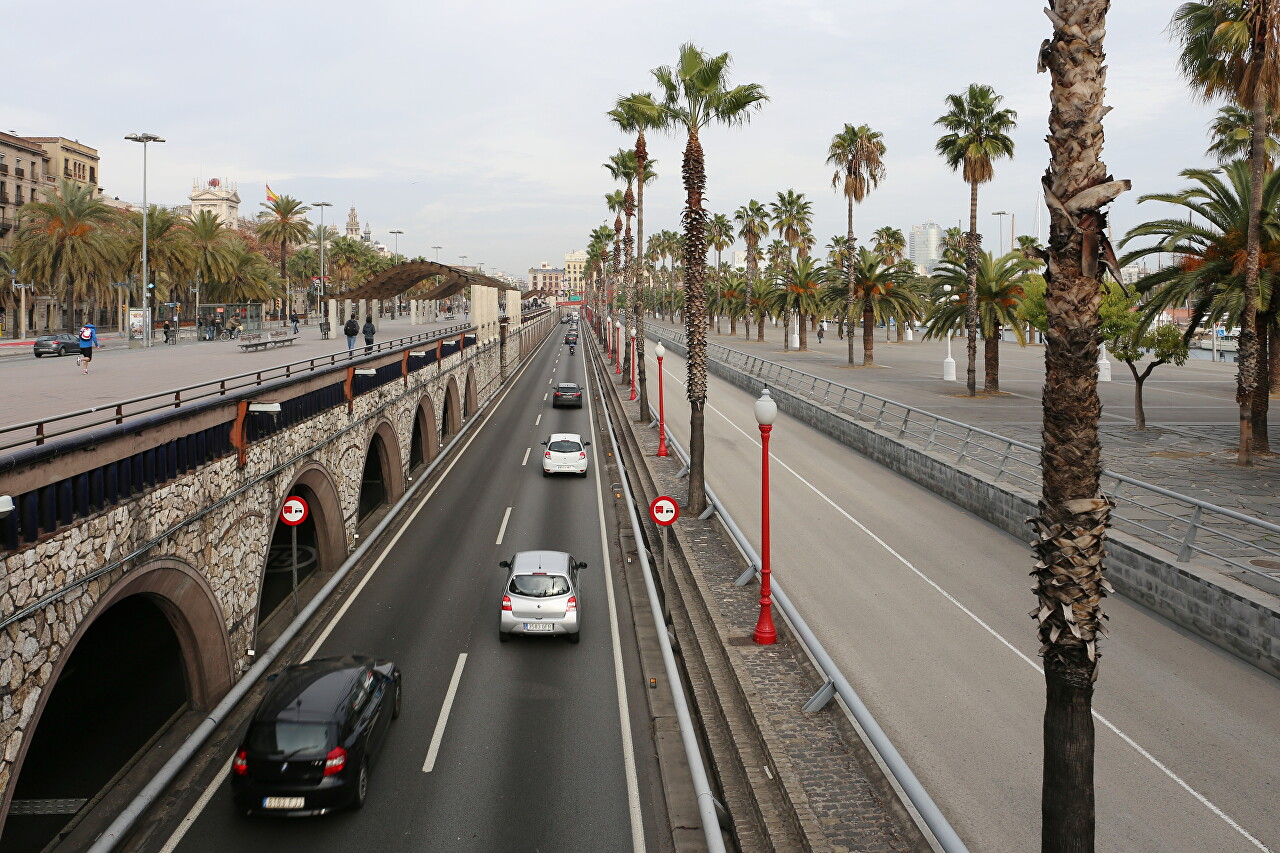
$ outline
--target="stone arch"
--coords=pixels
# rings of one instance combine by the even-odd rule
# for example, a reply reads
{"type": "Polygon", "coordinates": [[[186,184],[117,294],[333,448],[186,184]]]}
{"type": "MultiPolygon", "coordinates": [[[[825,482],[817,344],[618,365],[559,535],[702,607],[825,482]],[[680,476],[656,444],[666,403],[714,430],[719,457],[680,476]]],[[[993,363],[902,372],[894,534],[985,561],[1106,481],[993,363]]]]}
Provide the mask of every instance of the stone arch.
{"type": "Polygon", "coordinates": [[[469,418],[477,412],[478,408],[478,398],[477,383],[475,377],[474,365],[467,369],[465,384],[465,389],[463,399],[463,413],[464,417],[469,418]]]}
{"type": "Polygon", "coordinates": [[[411,436],[409,467],[410,471],[431,463],[439,453],[440,439],[434,404],[429,393],[424,392],[415,411],[415,416],[411,436]]]}
{"type": "Polygon", "coordinates": [[[443,396],[441,428],[442,436],[451,436],[460,432],[462,424],[462,411],[460,405],[459,394],[456,377],[451,375],[447,381],[443,396]]]}
{"type": "Polygon", "coordinates": [[[391,424],[385,420],[381,420],[369,435],[361,469],[356,521],[359,525],[383,507],[393,505],[404,493],[405,477],[399,441],[391,424]]]}
{"type": "Polygon", "coordinates": [[[6,823],[13,795],[19,790],[23,767],[33,746],[39,743],[38,731],[69,663],[80,649],[81,642],[96,624],[115,607],[124,604],[153,606],[171,630],[179,652],[186,703],[190,708],[202,710],[212,707],[233,685],[234,662],[226,617],[213,591],[204,577],[184,561],[166,557],[152,560],[133,570],[110,586],[79,623],[54,663],[24,730],[24,734],[0,808],[0,828],[6,823]]]}

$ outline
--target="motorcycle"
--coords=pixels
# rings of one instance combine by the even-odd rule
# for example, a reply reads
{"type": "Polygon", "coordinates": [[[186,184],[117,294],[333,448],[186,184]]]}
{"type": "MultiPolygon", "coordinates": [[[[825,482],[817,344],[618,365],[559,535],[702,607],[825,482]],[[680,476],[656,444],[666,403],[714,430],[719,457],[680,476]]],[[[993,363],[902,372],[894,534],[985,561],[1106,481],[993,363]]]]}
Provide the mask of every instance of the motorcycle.
{"type": "Polygon", "coordinates": [[[569,349],[570,356],[572,356],[576,354],[576,347],[572,345],[571,345],[569,349]]]}

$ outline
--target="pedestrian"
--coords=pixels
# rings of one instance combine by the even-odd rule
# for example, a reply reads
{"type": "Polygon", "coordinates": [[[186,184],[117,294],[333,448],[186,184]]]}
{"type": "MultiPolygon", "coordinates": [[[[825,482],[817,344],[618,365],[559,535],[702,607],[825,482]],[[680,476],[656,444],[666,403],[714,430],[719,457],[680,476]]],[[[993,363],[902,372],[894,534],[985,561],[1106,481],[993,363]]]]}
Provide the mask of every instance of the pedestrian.
{"type": "Polygon", "coordinates": [[[371,350],[374,342],[374,337],[376,333],[376,328],[373,323],[371,315],[367,315],[362,330],[365,342],[366,353],[371,350]]]}
{"type": "Polygon", "coordinates": [[[163,329],[164,343],[167,345],[171,343],[171,339],[172,329],[169,321],[167,319],[163,325],[163,329]]]}
{"type": "Polygon", "coordinates": [[[215,317],[210,335],[210,340],[220,337],[223,331],[223,320],[220,314],[215,317]]]}
{"type": "Polygon", "coordinates": [[[203,340],[205,336],[205,330],[204,328],[205,324],[203,314],[197,318],[197,341],[203,340]]]}
{"type": "Polygon", "coordinates": [[[347,339],[349,351],[353,351],[355,346],[356,338],[360,331],[359,324],[353,315],[344,323],[343,331],[347,339]]]}
{"type": "Polygon", "coordinates": [[[299,333],[299,317],[295,310],[290,315],[289,319],[292,324],[292,330],[295,335],[299,333]]]}
{"type": "Polygon", "coordinates": [[[83,367],[83,374],[88,375],[93,353],[93,348],[101,346],[96,334],[96,329],[92,322],[86,322],[80,330],[79,335],[80,355],[77,359],[77,364],[83,367]]]}
{"type": "Polygon", "coordinates": [[[825,323],[821,323],[817,331],[817,339],[820,345],[823,341],[825,330],[825,323]]]}

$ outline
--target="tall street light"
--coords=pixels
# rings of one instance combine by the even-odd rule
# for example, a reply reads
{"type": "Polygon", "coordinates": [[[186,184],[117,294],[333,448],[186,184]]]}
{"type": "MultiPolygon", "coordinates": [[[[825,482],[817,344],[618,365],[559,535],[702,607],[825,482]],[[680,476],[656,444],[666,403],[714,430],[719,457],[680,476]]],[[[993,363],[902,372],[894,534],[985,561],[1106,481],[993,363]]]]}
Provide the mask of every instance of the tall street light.
{"type": "Polygon", "coordinates": [[[658,365],[659,418],[659,441],[656,456],[664,457],[669,456],[665,433],[665,413],[663,383],[663,361],[666,351],[660,340],[655,347],[655,353],[658,365]]]}
{"type": "Polygon", "coordinates": [[[394,236],[394,243],[393,256],[398,256],[398,237],[405,232],[401,230],[392,230],[388,232],[394,236]]]}
{"type": "MultiPolygon", "coordinates": [[[[956,381],[956,367],[954,359],[952,357],[951,347],[953,334],[953,329],[948,328],[947,333],[947,355],[943,363],[943,381],[956,381]]],[[[952,285],[947,284],[942,286],[945,294],[945,301],[949,303],[959,300],[958,295],[952,295],[952,285]]]]}
{"type": "Polygon", "coordinates": [[[150,347],[152,338],[151,320],[149,312],[149,290],[150,286],[148,270],[148,218],[149,210],[147,198],[147,153],[148,143],[155,142],[162,143],[167,141],[155,134],[147,133],[134,133],[126,136],[126,140],[142,143],[144,152],[143,161],[143,219],[142,242],[142,275],[143,281],[144,347],[150,347]]]}
{"type": "MultiPolygon", "coordinates": [[[[435,256],[434,260],[438,263],[439,257],[439,251],[443,248],[440,246],[433,246],[431,247],[435,252],[435,256]]],[[[435,309],[437,322],[439,319],[439,300],[436,300],[436,304],[435,309]]],[[[435,277],[436,281],[436,286],[438,289],[440,282],[440,277],[437,273],[435,277]]]]}
{"type": "MultiPolygon", "coordinates": [[[[1000,219],[1000,225],[999,240],[1000,254],[1003,255],[1003,219],[1000,219]]],[[[1002,210],[992,212],[992,216],[1002,217],[1010,215],[1008,212],[1002,210]]]]}
{"type": "Polygon", "coordinates": [[[637,398],[637,383],[636,378],[637,374],[636,357],[636,329],[634,325],[629,329],[630,337],[630,375],[631,385],[629,401],[635,401],[637,398]]]}
{"type": "MultiPolygon", "coordinates": [[[[319,312],[323,323],[325,317],[324,300],[326,283],[325,254],[325,245],[327,241],[327,234],[324,223],[324,216],[325,208],[332,206],[328,201],[313,202],[312,206],[320,209],[320,238],[319,242],[320,264],[319,312]]],[[[329,322],[333,323],[333,318],[329,318],[329,322]]]]}
{"type": "Polygon", "coordinates": [[[753,407],[761,436],[762,453],[761,554],[761,592],[759,617],[753,636],[755,643],[762,645],[774,644],[778,636],[772,619],[770,537],[769,449],[769,438],[778,408],[766,387],[753,407]]]}

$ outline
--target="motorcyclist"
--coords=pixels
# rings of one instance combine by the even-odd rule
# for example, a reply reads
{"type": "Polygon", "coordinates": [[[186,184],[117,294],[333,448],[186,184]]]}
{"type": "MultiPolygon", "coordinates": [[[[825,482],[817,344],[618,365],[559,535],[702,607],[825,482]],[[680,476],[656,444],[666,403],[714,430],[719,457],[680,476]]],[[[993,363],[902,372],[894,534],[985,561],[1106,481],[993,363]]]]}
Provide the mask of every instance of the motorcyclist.
{"type": "Polygon", "coordinates": [[[576,354],[576,346],[571,344],[569,350],[570,348],[570,355],[572,356],[576,354]]]}

